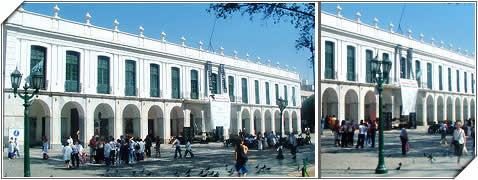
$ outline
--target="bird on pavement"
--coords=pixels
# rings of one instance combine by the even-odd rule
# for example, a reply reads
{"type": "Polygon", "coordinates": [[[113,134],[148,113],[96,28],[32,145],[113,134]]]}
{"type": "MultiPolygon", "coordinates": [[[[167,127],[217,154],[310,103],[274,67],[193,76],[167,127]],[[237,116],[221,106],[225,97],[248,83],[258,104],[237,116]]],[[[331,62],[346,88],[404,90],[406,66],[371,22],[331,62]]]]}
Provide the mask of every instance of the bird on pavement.
{"type": "Polygon", "coordinates": [[[186,172],[186,174],[189,174],[191,171],[191,169],[188,169],[186,172]]]}
{"type": "Polygon", "coordinates": [[[260,168],[257,172],[256,170],[256,174],[259,174],[261,170],[260,168]]]}
{"type": "Polygon", "coordinates": [[[132,173],[133,175],[136,174],[136,170],[132,170],[132,173]]]}
{"type": "Polygon", "coordinates": [[[214,177],[219,177],[219,172],[215,172],[217,173],[212,176],[214,177]]]}
{"type": "Polygon", "coordinates": [[[208,166],[208,168],[204,169],[207,171],[212,167],[208,166]]]}
{"type": "Polygon", "coordinates": [[[207,173],[204,174],[199,176],[203,177],[206,177],[207,175],[207,173]]]}
{"type": "Polygon", "coordinates": [[[351,169],[350,165],[347,169],[347,170],[351,170],[351,169]]]}
{"type": "Polygon", "coordinates": [[[204,172],[204,170],[200,170],[202,171],[197,175],[202,175],[204,172]]]}
{"type": "Polygon", "coordinates": [[[179,172],[176,170],[174,174],[176,177],[179,177],[179,172]]]}
{"type": "Polygon", "coordinates": [[[266,166],[265,164],[262,168],[261,166],[261,169],[265,169],[266,167],[266,166]]]}
{"type": "Polygon", "coordinates": [[[400,170],[401,169],[402,163],[400,161],[398,168],[397,166],[396,170],[400,170]]]}
{"type": "Polygon", "coordinates": [[[214,171],[211,171],[211,173],[209,173],[209,177],[210,176],[214,174],[214,171]]]}
{"type": "Polygon", "coordinates": [[[152,172],[146,172],[145,175],[147,176],[151,176],[152,174],[152,172]]]}
{"type": "Polygon", "coordinates": [[[265,169],[269,171],[269,170],[272,168],[268,167],[265,169]]]}

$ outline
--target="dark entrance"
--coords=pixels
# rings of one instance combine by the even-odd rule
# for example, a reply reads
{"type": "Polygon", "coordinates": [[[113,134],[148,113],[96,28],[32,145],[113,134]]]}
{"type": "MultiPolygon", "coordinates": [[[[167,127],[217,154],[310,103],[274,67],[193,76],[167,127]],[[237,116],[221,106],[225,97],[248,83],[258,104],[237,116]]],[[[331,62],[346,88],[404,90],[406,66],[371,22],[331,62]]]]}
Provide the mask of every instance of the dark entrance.
{"type": "Polygon", "coordinates": [[[153,119],[148,119],[148,134],[154,135],[155,134],[154,121],[153,119]]]}
{"type": "Polygon", "coordinates": [[[127,135],[134,136],[133,131],[134,127],[133,129],[133,119],[125,119],[126,121],[125,132],[127,135]]]}
{"type": "Polygon", "coordinates": [[[70,113],[71,117],[70,115],[71,121],[71,134],[69,134],[73,137],[71,138],[76,138],[76,134],[79,129],[79,114],[77,109],[76,108],[72,108],[74,109],[71,109],[71,115],[70,113]]]}

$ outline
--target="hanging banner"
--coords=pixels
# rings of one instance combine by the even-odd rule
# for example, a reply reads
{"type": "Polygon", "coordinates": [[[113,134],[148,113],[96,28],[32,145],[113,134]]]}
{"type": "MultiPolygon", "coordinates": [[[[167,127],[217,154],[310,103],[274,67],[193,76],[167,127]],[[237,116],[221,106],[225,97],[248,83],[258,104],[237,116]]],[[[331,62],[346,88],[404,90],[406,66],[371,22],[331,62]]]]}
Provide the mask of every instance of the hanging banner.
{"type": "Polygon", "coordinates": [[[402,100],[402,107],[403,107],[401,116],[402,115],[409,115],[409,113],[414,112],[415,112],[416,101],[418,89],[417,86],[417,81],[415,80],[404,79],[400,79],[401,94],[402,100]]]}
{"type": "Polygon", "coordinates": [[[230,125],[230,117],[231,107],[229,99],[229,96],[226,94],[215,94],[214,96],[210,96],[209,98],[210,104],[210,109],[211,127],[214,128],[217,126],[223,126],[225,130],[226,129],[229,129],[230,125]]]}

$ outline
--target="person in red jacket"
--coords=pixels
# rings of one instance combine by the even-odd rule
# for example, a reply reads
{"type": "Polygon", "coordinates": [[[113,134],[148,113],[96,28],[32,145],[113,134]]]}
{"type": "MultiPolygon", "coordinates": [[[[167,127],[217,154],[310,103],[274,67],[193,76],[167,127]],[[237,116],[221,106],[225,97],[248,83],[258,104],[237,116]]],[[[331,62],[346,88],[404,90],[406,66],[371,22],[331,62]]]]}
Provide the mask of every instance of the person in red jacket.
{"type": "Polygon", "coordinates": [[[338,120],[336,120],[332,127],[332,128],[334,135],[334,139],[335,139],[334,143],[336,147],[339,146],[340,146],[340,139],[339,135],[340,135],[339,133],[340,129],[340,125],[338,120]]]}
{"type": "Polygon", "coordinates": [[[90,147],[90,163],[92,163],[92,162],[97,160],[95,160],[96,154],[96,140],[95,136],[92,136],[92,137],[89,142],[88,146],[90,147]]]}

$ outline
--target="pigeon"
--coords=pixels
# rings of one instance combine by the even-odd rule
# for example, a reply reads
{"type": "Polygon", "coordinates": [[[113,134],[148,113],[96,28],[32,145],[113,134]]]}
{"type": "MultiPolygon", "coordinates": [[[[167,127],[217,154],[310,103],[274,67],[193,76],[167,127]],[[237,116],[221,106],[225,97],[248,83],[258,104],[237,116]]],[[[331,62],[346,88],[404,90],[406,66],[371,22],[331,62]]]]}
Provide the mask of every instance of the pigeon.
{"type": "Polygon", "coordinates": [[[257,168],[259,167],[259,164],[258,164],[254,167],[257,168]]]}
{"type": "Polygon", "coordinates": [[[210,172],[212,173],[209,173],[210,176],[214,174],[214,171],[210,172]]]}
{"type": "Polygon", "coordinates": [[[202,171],[197,175],[202,175],[204,172],[204,170],[200,170],[202,171]]]}
{"type": "Polygon", "coordinates": [[[210,165],[209,167],[205,169],[207,171],[211,168],[210,165]]]}
{"type": "Polygon", "coordinates": [[[207,175],[207,173],[204,174],[199,176],[203,177],[206,177],[207,175]]]}
{"type": "Polygon", "coordinates": [[[256,170],[256,174],[259,174],[261,170],[260,168],[257,172],[256,170]]]}
{"type": "Polygon", "coordinates": [[[261,166],[261,169],[265,169],[266,167],[266,166],[265,164],[262,168],[261,166]]]}
{"type": "MultiPolygon", "coordinates": [[[[52,173],[49,177],[53,177],[52,173]]],[[[5,178],[7,176],[6,172],[5,174],[5,178]]]]}
{"type": "Polygon", "coordinates": [[[268,167],[265,169],[269,171],[269,170],[272,168],[268,167]]]}
{"type": "Polygon", "coordinates": [[[397,166],[396,170],[400,170],[401,169],[402,163],[400,161],[398,168],[397,166]]]}
{"type": "Polygon", "coordinates": [[[219,177],[219,172],[215,172],[217,173],[212,176],[214,177],[219,177]]]}
{"type": "Polygon", "coordinates": [[[179,177],[179,172],[176,170],[174,174],[176,177],[179,177]]]}
{"type": "Polygon", "coordinates": [[[391,157],[393,155],[389,154],[388,153],[387,157],[391,157]]]}
{"type": "Polygon", "coordinates": [[[136,174],[136,170],[132,170],[132,174],[135,175],[136,174]]]}
{"type": "Polygon", "coordinates": [[[186,177],[190,177],[190,173],[186,173],[186,177]]]}
{"type": "Polygon", "coordinates": [[[147,176],[151,176],[152,174],[152,172],[146,172],[145,175],[147,176]]]}
{"type": "Polygon", "coordinates": [[[186,172],[186,174],[189,174],[191,171],[191,169],[188,169],[186,172]]]}
{"type": "Polygon", "coordinates": [[[347,169],[347,170],[351,170],[351,169],[350,165],[347,169]]]}

